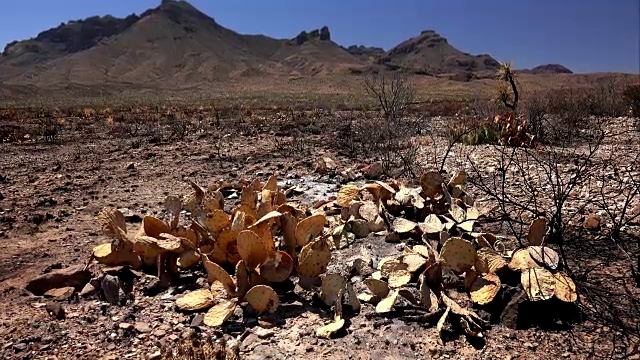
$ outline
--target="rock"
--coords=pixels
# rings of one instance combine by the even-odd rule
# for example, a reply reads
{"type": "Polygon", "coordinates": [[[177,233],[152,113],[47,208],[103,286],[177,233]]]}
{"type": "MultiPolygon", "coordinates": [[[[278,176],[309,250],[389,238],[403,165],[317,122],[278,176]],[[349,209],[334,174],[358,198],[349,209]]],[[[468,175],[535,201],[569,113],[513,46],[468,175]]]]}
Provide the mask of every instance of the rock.
{"type": "Polygon", "coordinates": [[[390,243],[399,243],[401,240],[400,235],[396,232],[389,232],[385,237],[385,242],[390,243]]]}
{"type": "Polygon", "coordinates": [[[147,357],[148,360],[154,360],[161,359],[162,355],[162,354],[159,349],[153,353],[149,354],[147,357]]]}
{"type": "Polygon", "coordinates": [[[601,218],[599,215],[595,214],[590,214],[585,220],[583,224],[584,228],[591,231],[599,231],[601,227],[601,218]]]}
{"type": "Polygon", "coordinates": [[[66,300],[72,297],[75,291],[75,287],[64,287],[62,288],[52,289],[45,292],[44,296],[47,297],[52,298],[59,301],[66,300]]]}
{"type": "Polygon", "coordinates": [[[254,333],[251,333],[245,337],[241,344],[241,350],[244,352],[250,351],[253,348],[251,347],[260,341],[260,340],[259,336],[254,333]]]}
{"type": "Polygon", "coordinates": [[[27,347],[28,347],[26,343],[22,343],[22,342],[13,345],[13,349],[17,352],[23,351],[27,349],[27,347]]]}
{"type": "Polygon", "coordinates": [[[369,226],[366,220],[361,219],[357,219],[352,221],[350,225],[351,225],[352,232],[356,235],[357,238],[364,238],[368,236],[370,232],[369,226]]]}
{"type": "Polygon", "coordinates": [[[81,265],[72,266],[67,268],[54,270],[49,273],[38,276],[33,279],[26,285],[25,289],[36,295],[42,295],[52,289],[68,287],[80,288],[88,282],[91,278],[91,273],[87,270],[85,270],[84,265],[80,264],[81,265]]]}
{"type": "Polygon", "coordinates": [[[93,280],[91,281],[85,285],[81,291],[80,290],[79,296],[85,298],[93,296],[97,294],[99,289],[94,285],[93,280]]]}
{"type": "Polygon", "coordinates": [[[120,299],[120,290],[121,292],[119,280],[116,276],[110,275],[105,275],[101,282],[101,289],[106,301],[113,305],[119,305],[122,299],[120,299]]]}
{"type": "Polygon", "coordinates": [[[132,163],[129,163],[126,167],[127,170],[136,170],[136,168],[135,163],[131,162],[132,163]]]}
{"type": "Polygon", "coordinates": [[[198,314],[196,314],[191,321],[190,326],[193,327],[197,327],[202,326],[204,318],[204,314],[200,313],[198,314]]]}
{"type": "Polygon", "coordinates": [[[377,216],[373,221],[369,221],[368,224],[369,230],[372,232],[379,232],[385,230],[386,228],[384,221],[381,216],[377,216]]]}
{"type": "Polygon", "coordinates": [[[322,157],[324,158],[319,159],[316,164],[314,170],[316,173],[323,174],[335,172],[335,171],[337,167],[336,163],[330,158],[326,157],[322,157]]]}
{"type": "Polygon", "coordinates": [[[501,324],[508,328],[513,329],[521,329],[526,328],[525,320],[521,313],[522,308],[524,303],[528,302],[528,298],[526,294],[522,289],[520,292],[514,296],[511,300],[503,310],[501,314],[500,319],[501,324]]]}
{"type": "Polygon", "coordinates": [[[64,308],[59,303],[55,302],[50,302],[45,305],[45,308],[48,314],[55,319],[59,320],[63,320],[66,316],[64,308]]]}
{"type": "Polygon", "coordinates": [[[118,325],[119,328],[123,330],[128,331],[132,329],[133,329],[133,324],[124,322],[118,325]]]}
{"type": "Polygon", "coordinates": [[[264,339],[268,338],[274,335],[274,331],[270,329],[266,329],[264,328],[258,327],[254,332],[259,338],[264,339]]]}
{"type": "Polygon", "coordinates": [[[358,175],[353,169],[349,168],[347,169],[346,169],[340,173],[341,177],[343,178],[342,183],[345,183],[349,181],[354,181],[358,179],[358,175]]]}
{"type": "Polygon", "coordinates": [[[151,332],[151,328],[150,324],[143,322],[136,322],[135,326],[134,326],[136,331],[140,333],[147,333],[151,332]]]}
{"type": "Polygon", "coordinates": [[[374,163],[365,167],[361,169],[363,176],[367,179],[374,180],[379,179],[383,174],[384,176],[384,169],[381,163],[377,162],[374,163]]]}
{"type": "Polygon", "coordinates": [[[327,26],[323,26],[320,30],[320,34],[319,37],[321,41],[327,41],[331,40],[330,32],[328,27],[327,26]]]}

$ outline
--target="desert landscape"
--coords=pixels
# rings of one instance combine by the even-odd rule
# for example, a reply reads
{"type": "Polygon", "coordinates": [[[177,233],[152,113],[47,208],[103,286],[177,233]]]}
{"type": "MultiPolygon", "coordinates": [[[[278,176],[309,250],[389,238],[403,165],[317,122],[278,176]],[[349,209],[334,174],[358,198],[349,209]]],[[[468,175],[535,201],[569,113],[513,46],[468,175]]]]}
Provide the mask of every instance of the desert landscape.
{"type": "Polygon", "coordinates": [[[288,39],[242,34],[226,28],[187,2],[164,0],[159,6],[125,18],[98,16],[64,23],[33,38],[9,43],[0,57],[0,357],[10,359],[640,359],[640,84],[637,73],[578,73],[555,62],[521,70],[485,54],[469,54],[457,49],[435,30],[426,30],[390,49],[336,44],[328,27],[306,30],[288,39]]]}

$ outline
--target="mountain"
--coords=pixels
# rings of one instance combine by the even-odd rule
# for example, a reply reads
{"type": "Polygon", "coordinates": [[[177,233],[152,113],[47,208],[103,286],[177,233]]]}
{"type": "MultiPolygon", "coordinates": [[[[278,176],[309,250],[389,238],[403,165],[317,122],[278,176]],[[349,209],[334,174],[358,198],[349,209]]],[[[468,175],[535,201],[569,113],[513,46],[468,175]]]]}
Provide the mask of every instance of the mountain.
{"type": "Polygon", "coordinates": [[[370,62],[376,62],[380,58],[384,56],[386,52],[382,48],[376,47],[366,47],[361,45],[359,46],[353,45],[346,48],[349,53],[363,61],[370,62]]]}
{"type": "Polygon", "coordinates": [[[315,75],[341,72],[345,72],[349,69],[362,67],[366,63],[332,41],[330,31],[328,27],[325,26],[320,29],[316,29],[309,32],[303,31],[294,38],[282,45],[277,52],[272,55],[270,59],[290,68],[295,70],[299,75],[315,75]]]}
{"type": "Polygon", "coordinates": [[[500,63],[488,55],[472,55],[461,51],[450,45],[446,39],[432,30],[426,30],[416,37],[406,40],[387,52],[383,58],[379,60],[380,63],[392,68],[399,68],[422,74],[433,75],[443,74],[456,75],[462,73],[473,73],[481,75],[494,74],[500,63]]]}
{"type": "MultiPolygon", "coordinates": [[[[257,81],[271,77],[286,79],[341,74],[360,74],[380,67],[465,81],[494,75],[500,63],[488,55],[472,55],[458,50],[435,31],[424,31],[418,36],[407,40],[386,52],[380,48],[360,46],[343,47],[333,41],[328,27],[300,32],[297,36],[286,39],[277,39],[262,35],[245,35],[226,28],[185,1],[163,0],[160,5],[139,15],[131,15],[121,19],[110,16],[96,16],[81,20],[71,21],[40,33],[35,38],[9,43],[0,56],[0,86],[5,89],[19,89],[24,93],[33,88],[78,89],[100,93],[104,88],[153,89],[188,89],[195,86],[209,86],[213,82],[242,83],[243,79],[253,78],[257,81]]],[[[563,72],[559,65],[548,65],[527,71],[535,73],[563,72]]]]}
{"type": "Polygon", "coordinates": [[[520,72],[525,73],[537,75],[542,74],[574,74],[571,70],[562,65],[558,64],[545,64],[547,65],[542,65],[535,67],[531,69],[527,69],[519,70],[520,72]]]}
{"type": "MultiPolygon", "coordinates": [[[[330,40],[330,36],[317,37],[301,43],[291,39],[275,39],[260,35],[241,35],[220,25],[185,1],[165,1],[159,7],[147,11],[139,16],[131,16],[121,20],[111,17],[96,17],[81,21],[68,23],[42,33],[35,38],[9,44],[0,58],[0,80],[10,84],[33,85],[44,87],[65,83],[91,84],[112,83],[170,87],[191,85],[211,81],[250,76],[279,75],[315,75],[340,71],[353,66],[361,66],[362,62],[330,40]]],[[[330,32],[325,28],[322,34],[330,32]]]]}
{"type": "Polygon", "coordinates": [[[36,38],[25,41],[17,41],[7,44],[2,54],[5,65],[12,65],[16,66],[36,64],[55,59],[73,53],[88,49],[95,45],[105,38],[121,33],[140,19],[137,15],[131,15],[122,20],[111,16],[101,17],[97,16],[91,17],[84,20],[72,21],[41,33],[36,38]]]}

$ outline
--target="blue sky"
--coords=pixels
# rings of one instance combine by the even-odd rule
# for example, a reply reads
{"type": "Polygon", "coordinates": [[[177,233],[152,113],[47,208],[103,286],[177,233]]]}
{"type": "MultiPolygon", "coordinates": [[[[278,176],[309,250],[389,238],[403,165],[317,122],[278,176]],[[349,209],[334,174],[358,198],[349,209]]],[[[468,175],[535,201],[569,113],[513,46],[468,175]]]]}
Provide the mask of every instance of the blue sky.
{"type": "MultiPolygon", "coordinates": [[[[488,53],[500,61],[511,61],[517,68],[530,67],[546,63],[560,63],[577,72],[615,71],[631,73],[638,73],[640,69],[639,0],[385,0],[335,0],[309,1],[283,0],[190,0],[192,4],[224,26],[241,33],[254,34],[259,33],[280,38],[292,38],[302,30],[329,26],[333,40],[342,45],[359,44],[389,48],[410,37],[418,35],[422,30],[433,29],[448,39],[451,44],[463,51],[475,54],[488,53]]],[[[3,2],[0,14],[0,46],[14,40],[33,37],[39,32],[69,20],[108,14],[123,16],[157,6],[161,0],[8,0],[3,2]]]]}

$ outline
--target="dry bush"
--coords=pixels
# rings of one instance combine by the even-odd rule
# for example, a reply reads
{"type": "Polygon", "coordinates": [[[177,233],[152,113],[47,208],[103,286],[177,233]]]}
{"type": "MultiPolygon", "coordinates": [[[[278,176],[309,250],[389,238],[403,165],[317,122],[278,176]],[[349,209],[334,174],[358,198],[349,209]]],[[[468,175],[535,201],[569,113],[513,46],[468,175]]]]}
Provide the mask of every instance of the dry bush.
{"type": "Polygon", "coordinates": [[[418,153],[420,146],[414,139],[415,135],[419,135],[422,121],[418,119],[397,119],[391,122],[385,118],[379,118],[364,116],[357,119],[353,118],[345,119],[336,132],[337,139],[333,144],[342,155],[360,159],[365,158],[371,158],[381,161],[386,173],[388,174],[416,176],[419,168],[418,159],[418,153]]]}
{"type": "Polygon", "coordinates": [[[184,118],[184,116],[180,114],[171,114],[166,117],[167,137],[167,141],[175,141],[182,140],[191,133],[193,127],[190,121],[184,118]]]}
{"type": "Polygon", "coordinates": [[[342,154],[356,158],[361,157],[373,158],[382,162],[385,171],[389,174],[397,173],[415,176],[419,167],[417,160],[418,156],[419,144],[412,138],[422,132],[425,122],[421,120],[405,117],[415,98],[415,89],[408,81],[407,77],[400,73],[381,72],[367,75],[364,82],[365,90],[376,102],[383,116],[369,116],[364,113],[359,113],[357,118],[353,117],[342,120],[336,127],[337,140],[335,144],[342,154]]]}
{"type": "Polygon", "coordinates": [[[113,136],[121,138],[131,138],[139,136],[147,136],[151,131],[150,122],[149,120],[135,114],[122,114],[116,117],[108,117],[107,122],[110,126],[109,133],[113,136]]]}
{"type": "Polygon", "coordinates": [[[628,85],[625,89],[623,93],[624,100],[627,107],[630,108],[632,116],[635,118],[634,123],[636,129],[640,132],[640,85],[636,84],[634,85],[628,85]]]}
{"type": "Polygon", "coordinates": [[[415,99],[415,88],[409,83],[407,75],[397,72],[390,73],[382,70],[381,72],[373,73],[367,75],[364,80],[365,90],[368,95],[376,99],[377,103],[385,118],[390,121],[403,117],[408,109],[415,99]]]}
{"type": "Polygon", "coordinates": [[[596,82],[593,86],[593,88],[587,91],[588,105],[590,115],[599,116],[617,117],[626,115],[628,112],[628,106],[623,95],[624,87],[622,83],[614,78],[605,78],[596,82]]]}
{"type": "Polygon", "coordinates": [[[626,156],[630,151],[619,145],[611,147],[610,143],[619,144],[623,141],[599,122],[593,124],[590,130],[576,133],[578,139],[572,138],[556,144],[540,144],[535,148],[511,148],[494,146],[494,156],[478,159],[468,156],[468,178],[478,196],[488,200],[495,205],[485,222],[486,226],[498,226],[499,232],[511,234],[522,247],[528,243],[527,232],[532,219],[544,217],[549,225],[544,244],[556,244],[563,265],[575,280],[582,296],[580,306],[594,328],[594,333],[605,341],[613,342],[616,356],[638,355],[638,349],[631,346],[639,341],[640,327],[636,320],[640,317],[640,292],[631,288],[640,285],[637,275],[639,248],[637,237],[638,230],[630,226],[640,215],[634,214],[632,204],[638,204],[638,155],[626,156]],[[605,214],[603,220],[607,224],[597,234],[589,231],[582,224],[584,216],[598,211],[605,214]],[[625,275],[602,271],[601,266],[611,266],[623,263],[625,275]]]}
{"type": "Polygon", "coordinates": [[[59,140],[59,136],[63,128],[64,123],[52,117],[45,117],[37,119],[37,131],[38,135],[42,138],[44,142],[49,143],[57,143],[59,140]]]}

